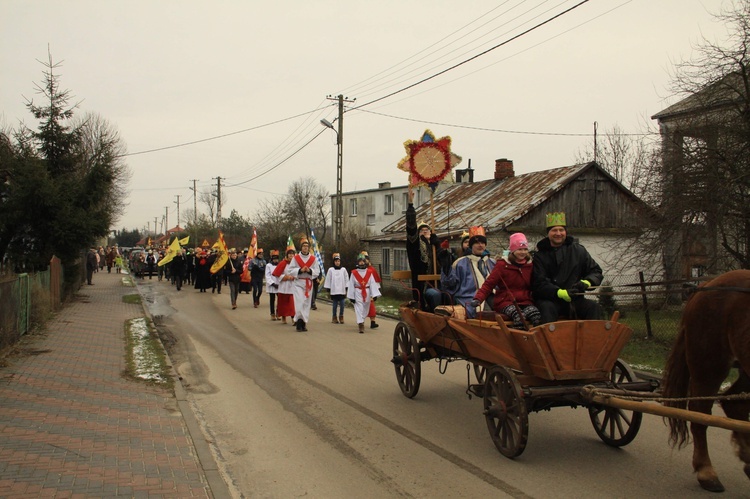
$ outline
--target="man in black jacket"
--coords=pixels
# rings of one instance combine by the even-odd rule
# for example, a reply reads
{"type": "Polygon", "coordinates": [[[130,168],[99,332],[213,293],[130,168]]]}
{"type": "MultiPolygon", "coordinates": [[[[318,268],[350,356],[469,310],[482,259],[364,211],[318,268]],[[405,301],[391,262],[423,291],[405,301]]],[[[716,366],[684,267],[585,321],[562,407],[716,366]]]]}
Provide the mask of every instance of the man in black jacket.
{"type": "Polygon", "coordinates": [[[441,303],[441,295],[439,290],[432,286],[426,286],[424,281],[418,281],[419,275],[432,274],[439,274],[440,270],[435,264],[433,257],[433,247],[436,254],[441,248],[439,241],[436,235],[432,233],[430,227],[424,222],[418,224],[416,218],[416,211],[410,199],[406,212],[406,225],[407,239],[406,243],[407,255],[411,272],[413,295],[414,301],[420,301],[420,308],[433,313],[435,307],[441,303]]]}
{"type": "Polygon", "coordinates": [[[532,291],[534,301],[541,313],[541,323],[555,322],[560,315],[583,320],[602,319],[603,313],[598,303],[583,297],[585,290],[592,286],[599,286],[603,279],[602,270],[583,246],[576,242],[573,237],[567,235],[565,213],[547,213],[547,236],[537,244],[537,252],[533,257],[532,291]]]}

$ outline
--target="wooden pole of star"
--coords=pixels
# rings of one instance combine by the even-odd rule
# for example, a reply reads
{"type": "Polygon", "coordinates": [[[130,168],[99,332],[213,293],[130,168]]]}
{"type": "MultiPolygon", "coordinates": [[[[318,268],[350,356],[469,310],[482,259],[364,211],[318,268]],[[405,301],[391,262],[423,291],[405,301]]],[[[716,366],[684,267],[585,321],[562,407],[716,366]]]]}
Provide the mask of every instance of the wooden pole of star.
{"type": "MultiPolygon", "coordinates": [[[[431,224],[431,228],[435,231],[435,219],[433,197],[434,199],[434,191],[430,188],[430,202],[431,224]]],[[[436,248],[433,244],[432,247],[432,252],[433,270],[433,274],[437,274],[436,248]]]]}

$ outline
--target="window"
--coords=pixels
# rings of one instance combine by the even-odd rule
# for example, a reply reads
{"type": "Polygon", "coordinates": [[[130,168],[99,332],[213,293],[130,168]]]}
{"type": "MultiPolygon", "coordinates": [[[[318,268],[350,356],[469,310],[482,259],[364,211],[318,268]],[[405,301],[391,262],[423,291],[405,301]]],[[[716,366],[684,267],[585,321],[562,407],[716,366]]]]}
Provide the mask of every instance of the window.
{"type": "Polygon", "coordinates": [[[385,195],[385,214],[392,214],[394,209],[393,204],[393,196],[392,194],[389,194],[385,195]]]}
{"type": "Polygon", "coordinates": [[[381,275],[390,275],[391,273],[390,252],[390,248],[383,248],[381,258],[382,258],[381,271],[382,269],[381,275]]]}
{"type": "Polygon", "coordinates": [[[408,206],[408,192],[404,192],[402,195],[402,213],[405,213],[408,206]]]}
{"type": "Polygon", "coordinates": [[[375,214],[368,214],[367,217],[367,222],[366,222],[368,226],[374,226],[376,222],[376,219],[375,214]]]}
{"type": "Polygon", "coordinates": [[[355,217],[357,216],[357,199],[355,198],[356,199],[351,199],[349,200],[350,208],[350,216],[355,217]]]}
{"type": "Polygon", "coordinates": [[[407,255],[406,249],[394,248],[393,251],[393,270],[409,270],[407,255]]]}

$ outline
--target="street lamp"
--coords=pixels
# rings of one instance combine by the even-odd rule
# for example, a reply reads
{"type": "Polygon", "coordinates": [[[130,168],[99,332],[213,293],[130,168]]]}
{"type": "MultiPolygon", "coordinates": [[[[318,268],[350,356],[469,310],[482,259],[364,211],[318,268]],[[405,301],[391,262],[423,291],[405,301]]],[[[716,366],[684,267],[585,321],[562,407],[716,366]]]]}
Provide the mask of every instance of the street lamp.
{"type": "Polygon", "coordinates": [[[340,252],[341,246],[341,236],[343,229],[343,211],[342,188],[343,152],[343,142],[342,138],[343,132],[343,113],[340,113],[339,120],[339,130],[335,129],[333,123],[325,119],[321,119],[320,123],[324,126],[333,130],[337,136],[337,173],[336,196],[336,207],[334,217],[335,238],[336,250],[340,252]]]}

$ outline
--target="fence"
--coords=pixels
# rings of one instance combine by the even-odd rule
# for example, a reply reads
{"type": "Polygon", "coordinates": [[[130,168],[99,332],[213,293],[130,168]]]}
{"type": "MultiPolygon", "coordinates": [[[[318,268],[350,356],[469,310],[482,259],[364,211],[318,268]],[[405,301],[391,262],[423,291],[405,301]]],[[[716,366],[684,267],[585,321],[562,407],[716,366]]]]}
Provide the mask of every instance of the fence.
{"type": "Polygon", "coordinates": [[[0,347],[1,351],[14,344],[36,324],[41,324],[51,312],[59,308],[62,302],[63,290],[63,268],[58,258],[53,257],[47,270],[39,272],[16,274],[0,283],[0,347]]]}

